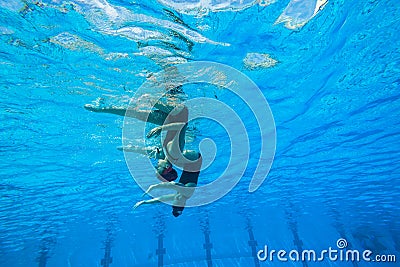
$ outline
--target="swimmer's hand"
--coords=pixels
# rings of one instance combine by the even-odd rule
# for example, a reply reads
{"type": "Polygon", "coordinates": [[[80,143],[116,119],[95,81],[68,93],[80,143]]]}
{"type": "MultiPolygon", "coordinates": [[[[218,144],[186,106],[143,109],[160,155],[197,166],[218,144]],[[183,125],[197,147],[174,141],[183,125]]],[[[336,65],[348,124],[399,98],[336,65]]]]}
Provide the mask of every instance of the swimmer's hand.
{"type": "Polygon", "coordinates": [[[133,207],[134,210],[138,207],[144,204],[145,202],[145,200],[144,200],[137,202],[133,207]]]}
{"type": "Polygon", "coordinates": [[[149,131],[148,135],[147,133],[147,138],[149,138],[153,136],[157,136],[161,133],[162,127],[158,126],[159,127],[156,127],[149,131]]]}

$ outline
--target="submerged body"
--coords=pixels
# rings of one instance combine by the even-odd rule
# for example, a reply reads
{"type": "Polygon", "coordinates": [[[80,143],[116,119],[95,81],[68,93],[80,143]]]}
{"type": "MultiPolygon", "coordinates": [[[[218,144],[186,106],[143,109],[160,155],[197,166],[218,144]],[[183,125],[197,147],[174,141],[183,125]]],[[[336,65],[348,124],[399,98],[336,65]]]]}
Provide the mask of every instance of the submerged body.
{"type": "Polygon", "coordinates": [[[185,142],[185,136],[187,128],[189,111],[185,105],[178,104],[171,106],[157,101],[155,106],[156,110],[146,111],[137,108],[129,109],[115,107],[103,108],[99,108],[92,105],[84,105],[85,109],[95,112],[107,113],[137,118],[137,119],[159,125],[151,130],[147,135],[148,138],[158,135],[163,131],[166,132],[165,137],[162,141],[162,149],[156,148],[146,148],[131,146],[118,148],[121,150],[145,154],[158,160],[156,168],[156,175],[163,183],[151,185],[145,193],[146,194],[157,188],[172,189],[177,192],[174,194],[164,195],[153,199],[140,201],[135,204],[134,209],[144,204],[151,204],[161,202],[171,202],[173,210],[172,213],[175,217],[181,215],[187,200],[192,196],[197,185],[202,163],[202,158],[200,153],[192,150],[184,150],[185,142]],[[172,165],[182,168],[183,170],[178,182],[174,182],[179,175],[172,165]]]}
{"type": "Polygon", "coordinates": [[[192,150],[183,150],[185,142],[185,134],[187,126],[188,114],[188,110],[186,106],[181,106],[174,109],[169,115],[166,120],[167,123],[161,126],[156,127],[149,132],[148,138],[161,131],[167,131],[165,139],[163,141],[163,148],[165,159],[160,159],[157,168],[157,175],[162,177],[166,181],[162,183],[150,186],[145,195],[157,188],[172,189],[177,193],[162,196],[148,200],[140,201],[133,207],[136,208],[144,204],[151,204],[161,202],[171,202],[173,209],[172,214],[176,217],[181,215],[187,200],[192,196],[197,185],[202,163],[202,158],[200,153],[192,150]],[[178,183],[168,180],[168,175],[172,172],[176,171],[171,167],[174,165],[183,168],[183,170],[178,183]]]}

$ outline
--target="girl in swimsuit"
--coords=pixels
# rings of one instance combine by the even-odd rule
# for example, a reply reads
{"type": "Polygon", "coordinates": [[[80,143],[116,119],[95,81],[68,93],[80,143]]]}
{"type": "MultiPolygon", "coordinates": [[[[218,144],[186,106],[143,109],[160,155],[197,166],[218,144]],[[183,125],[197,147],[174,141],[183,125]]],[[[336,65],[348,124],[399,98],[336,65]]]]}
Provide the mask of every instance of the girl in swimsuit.
{"type": "Polygon", "coordinates": [[[156,110],[148,111],[137,109],[128,109],[116,107],[108,107],[102,108],[89,104],[84,106],[87,110],[95,112],[108,113],[124,116],[134,117],[140,120],[160,125],[149,132],[147,137],[157,135],[166,130],[166,136],[162,143],[164,149],[156,149],[142,148],[131,146],[118,148],[121,150],[142,153],[159,159],[157,167],[157,175],[164,182],[159,184],[151,185],[145,193],[146,194],[157,188],[173,189],[177,193],[162,196],[148,200],[137,202],[134,208],[141,206],[139,205],[171,201],[173,206],[173,210],[172,214],[176,217],[182,214],[187,199],[191,197],[197,185],[199,175],[202,162],[201,154],[192,150],[184,150],[185,142],[185,136],[188,120],[188,108],[183,105],[171,106],[158,102],[155,106],[156,110]],[[176,171],[172,167],[173,164],[184,169],[178,183],[174,182],[178,175],[176,171]]]}
{"type": "Polygon", "coordinates": [[[165,156],[165,160],[159,160],[157,168],[157,173],[163,178],[171,172],[176,172],[172,167],[173,164],[184,169],[178,183],[171,181],[151,185],[145,193],[146,194],[157,188],[172,189],[176,191],[176,193],[162,196],[148,200],[138,201],[134,207],[134,209],[144,204],[151,204],[161,202],[172,202],[173,210],[172,214],[176,217],[182,214],[187,199],[191,197],[197,185],[199,175],[202,162],[201,154],[192,150],[183,150],[186,127],[187,127],[188,111],[186,106],[182,106],[174,109],[172,113],[167,120],[170,123],[159,126],[151,130],[147,136],[150,137],[161,131],[167,131],[166,137],[163,142],[163,148],[165,156]]]}

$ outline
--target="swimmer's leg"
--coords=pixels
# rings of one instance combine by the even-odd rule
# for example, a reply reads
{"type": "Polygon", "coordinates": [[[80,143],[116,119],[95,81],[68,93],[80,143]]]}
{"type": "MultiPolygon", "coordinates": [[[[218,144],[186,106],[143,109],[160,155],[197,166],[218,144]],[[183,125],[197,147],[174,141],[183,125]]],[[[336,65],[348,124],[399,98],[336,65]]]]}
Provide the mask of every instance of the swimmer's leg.
{"type": "Polygon", "coordinates": [[[126,116],[135,118],[145,122],[149,122],[158,125],[163,125],[166,118],[167,118],[168,114],[162,111],[158,110],[154,110],[148,111],[136,109],[128,109],[125,115],[126,116]]]}
{"type": "Polygon", "coordinates": [[[83,106],[85,109],[94,112],[103,113],[116,114],[114,115],[126,116],[136,118],[142,121],[149,122],[154,124],[161,125],[163,124],[168,114],[162,111],[158,110],[154,110],[150,111],[142,110],[136,108],[134,109],[129,109],[122,107],[97,107],[91,104],[87,104],[83,106]]]}
{"type": "Polygon", "coordinates": [[[115,107],[98,107],[92,104],[85,104],[84,107],[86,110],[94,112],[103,113],[107,113],[114,114],[122,116],[125,116],[126,110],[125,108],[115,107]]]}

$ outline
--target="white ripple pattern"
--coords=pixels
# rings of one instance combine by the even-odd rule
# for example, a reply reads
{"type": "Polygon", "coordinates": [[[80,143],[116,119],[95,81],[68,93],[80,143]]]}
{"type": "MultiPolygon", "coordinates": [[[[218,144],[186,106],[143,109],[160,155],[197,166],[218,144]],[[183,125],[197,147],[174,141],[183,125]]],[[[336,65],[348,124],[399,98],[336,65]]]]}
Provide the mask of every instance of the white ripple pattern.
{"type": "Polygon", "coordinates": [[[154,17],[142,14],[136,14],[126,8],[112,5],[106,1],[102,0],[78,0],[80,12],[90,21],[103,33],[112,35],[119,34],[124,37],[127,37],[127,32],[136,37],[142,36],[146,36],[146,32],[152,36],[157,35],[162,36],[162,33],[152,32],[147,32],[143,29],[139,30],[138,26],[130,29],[117,28],[125,23],[145,23],[167,29],[173,30],[184,36],[186,38],[194,42],[201,43],[207,43],[217,45],[229,46],[229,44],[211,40],[197,32],[189,29],[179,24],[166,20],[155,18],[154,17]]]}

